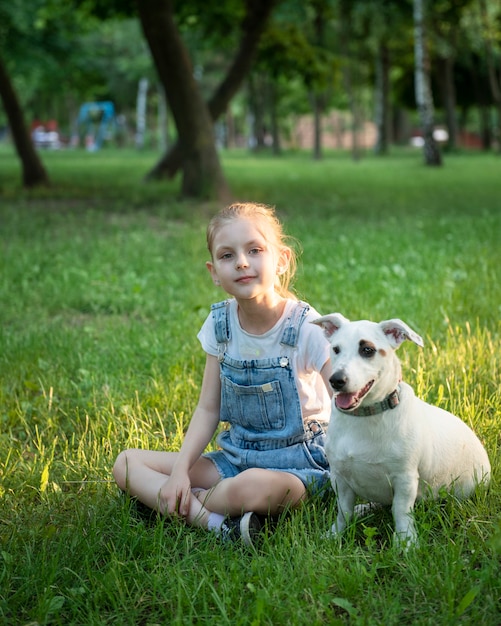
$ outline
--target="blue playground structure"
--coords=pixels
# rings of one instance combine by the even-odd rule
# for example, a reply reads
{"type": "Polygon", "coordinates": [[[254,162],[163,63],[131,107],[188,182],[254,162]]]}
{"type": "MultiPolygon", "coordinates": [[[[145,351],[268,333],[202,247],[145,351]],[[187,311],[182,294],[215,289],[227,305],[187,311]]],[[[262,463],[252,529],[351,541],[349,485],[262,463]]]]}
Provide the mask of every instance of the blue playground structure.
{"type": "Polygon", "coordinates": [[[91,102],[83,104],[80,109],[77,121],[79,135],[84,137],[85,147],[90,151],[97,151],[102,147],[104,140],[114,132],[116,124],[115,111],[114,104],[108,100],[101,102],[91,102]]]}

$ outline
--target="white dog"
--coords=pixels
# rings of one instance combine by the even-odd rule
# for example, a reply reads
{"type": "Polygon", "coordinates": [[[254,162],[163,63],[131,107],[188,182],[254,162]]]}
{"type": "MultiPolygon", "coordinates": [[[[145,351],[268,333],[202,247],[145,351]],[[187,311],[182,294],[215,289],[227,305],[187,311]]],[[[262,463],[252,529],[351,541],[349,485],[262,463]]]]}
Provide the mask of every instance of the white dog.
{"type": "Polygon", "coordinates": [[[331,532],[335,534],[342,532],[353,515],[356,496],[385,505],[391,504],[397,542],[408,544],[416,542],[416,531],[413,518],[413,508],[417,497],[437,497],[441,487],[463,498],[470,495],[478,483],[489,483],[490,465],[486,451],[472,430],[456,416],[417,398],[409,385],[401,381],[401,367],[395,351],[406,338],[423,347],[422,338],[403,322],[397,319],[376,323],[368,321],[351,322],[337,312],[315,320],[323,329],[331,344],[332,375],[330,381],[333,388],[332,414],[327,436],[326,450],[330,465],[332,485],[337,495],[338,515],[331,532]]]}

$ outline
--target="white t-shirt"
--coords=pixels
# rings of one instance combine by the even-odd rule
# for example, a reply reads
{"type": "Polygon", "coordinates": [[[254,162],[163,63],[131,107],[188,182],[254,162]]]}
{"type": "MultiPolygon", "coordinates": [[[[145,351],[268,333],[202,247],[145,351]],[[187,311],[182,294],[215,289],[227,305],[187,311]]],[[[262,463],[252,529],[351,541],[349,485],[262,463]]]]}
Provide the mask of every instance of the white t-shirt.
{"type": "MultiPolygon", "coordinates": [[[[329,344],[320,327],[310,322],[320,316],[311,306],[301,326],[297,346],[292,352],[292,369],[294,374],[303,414],[303,420],[314,418],[320,422],[329,422],[331,402],[320,372],[329,357],[329,344]]],[[[238,306],[236,300],[232,299],[229,306],[229,317],[231,336],[226,348],[228,354],[232,359],[241,360],[275,358],[284,355],[284,348],[280,343],[286,321],[292,311],[297,304],[296,300],[287,300],[283,314],[273,328],[261,335],[253,335],[242,329],[238,317],[238,306]]],[[[214,356],[218,356],[218,347],[215,335],[214,319],[210,313],[197,336],[205,352],[214,356]]],[[[290,357],[290,352],[286,350],[285,355],[290,357]]]]}

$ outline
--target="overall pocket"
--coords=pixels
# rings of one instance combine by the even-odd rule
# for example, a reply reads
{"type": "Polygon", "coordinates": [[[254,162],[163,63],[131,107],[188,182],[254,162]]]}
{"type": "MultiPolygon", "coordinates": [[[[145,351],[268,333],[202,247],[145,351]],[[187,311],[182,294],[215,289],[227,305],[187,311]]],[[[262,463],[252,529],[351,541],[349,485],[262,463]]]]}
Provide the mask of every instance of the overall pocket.
{"type": "Polygon", "coordinates": [[[280,382],[276,380],[270,381],[260,385],[238,385],[223,375],[221,380],[222,388],[222,398],[221,419],[232,424],[239,424],[246,429],[258,431],[269,430],[282,430],[285,426],[285,410],[280,382]]]}

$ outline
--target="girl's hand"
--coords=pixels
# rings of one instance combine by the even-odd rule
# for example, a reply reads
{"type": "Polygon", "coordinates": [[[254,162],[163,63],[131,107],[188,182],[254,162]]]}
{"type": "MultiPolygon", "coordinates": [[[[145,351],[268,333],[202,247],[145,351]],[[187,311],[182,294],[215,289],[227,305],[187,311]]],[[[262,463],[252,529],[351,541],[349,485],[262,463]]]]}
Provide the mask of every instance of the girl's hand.
{"type": "Polygon", "coordinates": [[[178,475],[174,472],[161,487],[158,496],[158,507],[160,512],[165,515],[178,515],[185,518],[189,514],[189,510],[191,495],[191,483],[187,473],[182,473],[178,475]]]}

